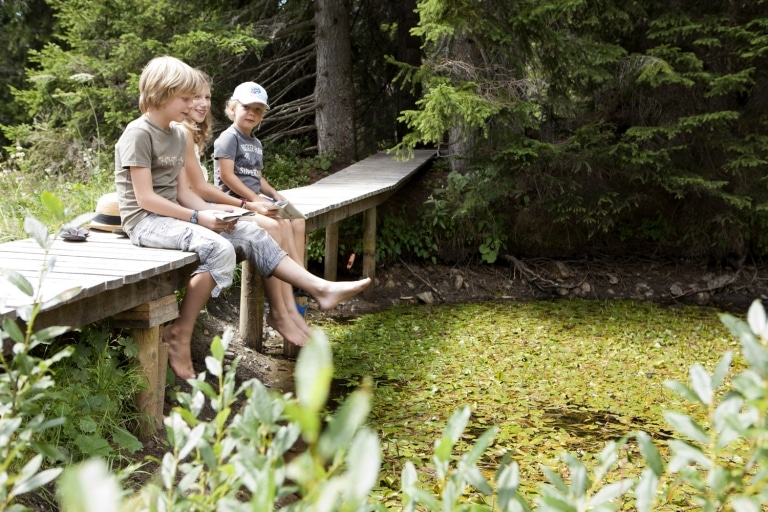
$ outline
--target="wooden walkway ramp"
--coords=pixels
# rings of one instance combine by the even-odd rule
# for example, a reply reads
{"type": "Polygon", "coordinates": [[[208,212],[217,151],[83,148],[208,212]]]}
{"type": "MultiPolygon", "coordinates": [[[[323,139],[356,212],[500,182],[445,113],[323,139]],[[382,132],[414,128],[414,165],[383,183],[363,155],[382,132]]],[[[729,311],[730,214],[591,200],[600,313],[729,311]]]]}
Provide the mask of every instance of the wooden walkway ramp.
{"type": "MultiPolygon", "coordinates": [[[[19,310],[31,304],[34,299],[17,290],[3,269],[11,269],[25,277],[46,301],[67,290],[76,289],[67,300],[57,304],[43,303],[35,322],[36,329],[54,325],[80,327],[112,316],[115,326],[131,328],[140,349],[139,359],[150,388],[138,397],[139,409],[158,421],[162,418],[167,349],[160,341],[160,326],[179,316],[174,291],[182,289],[198,264],[196,253],[135,247],[129,240],[110,233],[92,231],[86,242],[54,241],[48,255],[32,238],[0,244],[0,317],[21,321],[19,310]]],[[[376,208],[400,188],[436,154],[431,150],[416,150],[413,160],[401,161],[382,153],[370,157],[309,186],[282,191],[307,218],[307,231],[326,227],[326,278],[335,279],[336,257],[338,242],[338,222],[352,215],[364,213],[364,274],[374,279],[376,208]]],[[[264,299],[259,276],[244,263],[242,282],[240,335],[251,348],[261,349],[264,299]]],[[[284,353],[295,355],[295,347],[287,344],[284,353]]],[[[372,294],[373,284],[366,291],[372,294]]]]}
{"type": "MultiPolygon", "coordinates": [[[[437,154],[434,150],[414,150],[413,158],[401,161],[385,153],[378,153],[310,185],[281,191],[307,218],[307,233],[322,228],[326,228],[325,275],[326,279],[335,279],[338,242],[338,222],[359,213],[367,213],[374,216],[367,219],[365,223],[371,222],[375,230],[375,207],[381,204],[402,187],[428,162],[437,154]]],[[[369,242],[375,243],[375,238],[369,242]]]]}
{"type": "MultiPolygon", "coordinates": [[[[356,214],[363,213],[363,276],[375,280],[376,207],[385,201],[401,188],[436,155],[435,149],[414,150],[412,158],[402,160],[382,152],[367,158],[310,185],[279,191],[300,211],[306,216],[307,233],[322,228],[326,229],[325,238],[324,279],[335,280],[337,267],[339,222],[356,214]]],[[[244,264],[241,290],[240,333],[246,345],[260,351],[262,346],[264,296],[258,276],[248,264],[244,264]]],[[[297,347],[285,343],[284,355],[296,356],[297,347]]],[[[376,289],[372,284],[364,290],[363,297],[370,301],[376,289]]]]}

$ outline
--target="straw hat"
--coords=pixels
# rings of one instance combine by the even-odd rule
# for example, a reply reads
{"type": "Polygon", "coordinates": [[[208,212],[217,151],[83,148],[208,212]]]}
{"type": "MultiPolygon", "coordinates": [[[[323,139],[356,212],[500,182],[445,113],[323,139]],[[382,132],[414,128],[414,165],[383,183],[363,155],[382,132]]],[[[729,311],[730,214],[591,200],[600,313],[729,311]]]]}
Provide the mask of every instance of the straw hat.
{"type": "Polygon", "coordinates": [[[121,228],[121,219],[119,209],[119,205],[117,193],[109,193],[100,197],[97,203],[96,210],[96,214],[90,223],[89,227],[93,229],[113,232],[121,228]]]}

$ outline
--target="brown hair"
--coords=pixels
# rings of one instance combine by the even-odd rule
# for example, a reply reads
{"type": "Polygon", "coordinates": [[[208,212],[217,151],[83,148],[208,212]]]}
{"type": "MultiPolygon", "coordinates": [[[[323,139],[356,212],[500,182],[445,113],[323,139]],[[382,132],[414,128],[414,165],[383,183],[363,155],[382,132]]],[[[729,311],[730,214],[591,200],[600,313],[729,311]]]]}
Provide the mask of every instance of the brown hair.
{"type": "Polygon", "coordinates": [[[142,72],[139,82],[139,90],[140,94],[139,107],[142,113],[146,113],[151,108],[159,108],[172,98],[180,95],[195,94],[201,89],[202,79],[201,75],[188,65],[180,60],[169,56],[155,57],[147,64],[142,72]]]}

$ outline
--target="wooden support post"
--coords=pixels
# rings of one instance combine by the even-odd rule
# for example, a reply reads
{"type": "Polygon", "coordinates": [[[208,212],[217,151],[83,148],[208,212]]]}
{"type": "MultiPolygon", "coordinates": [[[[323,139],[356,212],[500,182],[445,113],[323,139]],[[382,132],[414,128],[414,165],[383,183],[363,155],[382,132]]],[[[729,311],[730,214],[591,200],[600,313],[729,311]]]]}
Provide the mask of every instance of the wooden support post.
{"type": "Polygon", "coordinates": [[[337,221],[326,226],[325,241],[325,255],[324,278],[329,281],[336,281],[337,275],[338,250],[339,232],[339,224],[337,221]]]}
{"type": "Polygon", "coordinates": [[[152,434],[160,425],[162,421],[162,414],[158,417],[157,413],[160,401],[164,401],[164,387],[158,390],[158,353],[160,330],[159,325],[145,329],[136,328],[132,329],[132,335],[139,348],[138,357],[142,372],[147,382],[147,389],[139,393],[136,398],[138,409],[144,414],[139,429],[139,437],[143,440],[149,440],[152,434]]]}
{"type": "Polygon", "coordinates": [[[166,383],[168,364],[168,355],[169,345],[161,340],[158,346],[158,369],[156,383],[156,389],[162,390],[163,395],[163,399],[157,401],[156,418],[164,418],[164,392],[166,383]]]}
{"type": "Polygon", "coordinates": [[[242,269],[239,331],[244,344],[257,352],[263,352],[263,330],[264,308],[264,290],[260,275],[249,261],[242,261],[242,269]]]}
{"type": "Polygon", "coordinates": [[[375,206],[363,212],[363,271],[362,273],[363,277],[370,277],[373,283],[363,290],[362,295],[364,299],[369,301],[373,300],[374,294],[374,287],[376,259],[376,231],[377,211],[375,206]]]}
{"type": "Polygon", "coordinates": [[[142,420],[139,426],[139,437],[143,440],[148,440],[162,422],[165,393],[165,379],[167,366],[168,344],[160,342],[161,334],[161,325],[178,317],[178,307],[175,295],[169,295],[153,301],[140,305],[114,316],[114,326],[131,328],[131,334],[139,349],[138,357],[142,373],[147,382],[147,389],[136,396],[138,410],[142,413],[142,420]]]}

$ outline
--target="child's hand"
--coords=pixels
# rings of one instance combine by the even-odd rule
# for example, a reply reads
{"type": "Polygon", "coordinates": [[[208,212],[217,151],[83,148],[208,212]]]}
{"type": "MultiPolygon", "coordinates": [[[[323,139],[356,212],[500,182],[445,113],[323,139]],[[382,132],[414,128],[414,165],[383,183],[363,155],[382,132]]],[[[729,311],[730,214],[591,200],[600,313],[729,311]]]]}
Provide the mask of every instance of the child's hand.
{"type": "Polygon", "coordinates": [[[215,210],[206,210],[204,211],[200,211],[198,215],[198,223],[203,226],[217,233],[226,232],[231,232],[238,220],[230,221],[225,221],[220,219],[215,216],[215,210]]]}
{"type": "Polygon", "coordinates": [[[274,209],[267,209],[274,204],[273,203],[267,202],[254,202],[249,204],[249,209],[253,210],[260,215],[271,217],[276,217],[279,211],[280,210],[274,209]]]}

